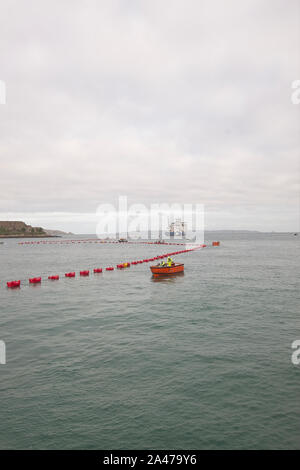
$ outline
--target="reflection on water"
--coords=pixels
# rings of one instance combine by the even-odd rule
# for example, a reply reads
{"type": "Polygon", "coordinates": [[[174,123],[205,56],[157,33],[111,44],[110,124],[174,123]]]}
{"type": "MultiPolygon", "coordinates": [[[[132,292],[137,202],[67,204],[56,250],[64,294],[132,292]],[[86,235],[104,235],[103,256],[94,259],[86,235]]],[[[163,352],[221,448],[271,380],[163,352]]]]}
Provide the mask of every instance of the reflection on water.
{"type": "Polygon", "coordinates": [[[175,282],[177,277],[184,276],[184,272],[177,272],[179,273],[167,274],[160,274],[159,276],[155,276],[153,275],[151,279],[154,282],[175,282]]]}

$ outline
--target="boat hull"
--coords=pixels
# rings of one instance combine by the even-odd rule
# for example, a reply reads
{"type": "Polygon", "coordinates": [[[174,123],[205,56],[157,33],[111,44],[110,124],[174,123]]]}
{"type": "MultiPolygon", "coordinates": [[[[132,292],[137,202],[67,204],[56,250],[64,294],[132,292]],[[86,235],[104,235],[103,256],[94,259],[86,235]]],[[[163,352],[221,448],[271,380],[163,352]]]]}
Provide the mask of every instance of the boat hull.
{"type": "Polygon", "coordinates": [[[185,272],[184,271],[184,264],[176,264],[173,266],[150,266],[151,271],[154,277],[170,275],[172,275],[185,272]]]}

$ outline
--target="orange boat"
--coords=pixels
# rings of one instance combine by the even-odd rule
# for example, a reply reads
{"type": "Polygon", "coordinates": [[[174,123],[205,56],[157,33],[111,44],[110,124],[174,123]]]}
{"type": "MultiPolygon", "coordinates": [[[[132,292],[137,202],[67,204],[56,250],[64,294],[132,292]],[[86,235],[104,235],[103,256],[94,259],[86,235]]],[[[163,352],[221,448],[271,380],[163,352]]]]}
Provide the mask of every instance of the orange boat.
{"type": "Polygon", "coordinates": [[[154,266],[150,266],[151,271],[154,277],[157,277],[163,275],[171,275],[181,273],[185,272],[184,271],[184,264],[174,264],[170,266],[162,266],[158,265],[154,266]]]}

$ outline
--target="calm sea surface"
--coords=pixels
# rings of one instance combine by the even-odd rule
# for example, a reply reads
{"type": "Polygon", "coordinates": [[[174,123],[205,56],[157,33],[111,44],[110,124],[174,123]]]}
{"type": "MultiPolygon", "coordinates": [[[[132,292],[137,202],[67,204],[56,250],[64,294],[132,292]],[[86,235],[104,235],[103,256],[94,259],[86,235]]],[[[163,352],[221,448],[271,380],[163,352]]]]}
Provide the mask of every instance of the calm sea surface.
{"type": "Polygon", "coordinates": [[[44,281],[41,286],[28,286],[28,277],[103,267],[175,250],[171,247],[142,245],[79,244],[69,245],[18,245],[18,240],[7,240],[0,247],[0,339],[6,342],[7,365],[0,365],[0,447],[14,449],[229,449],[300,449],[300,367],[291,363],[291,343],[300,337],[299,238],[289,234],[225,234],[207,235],[207,240],[220,239],[222,246],[176,256],[177,260],[185,263],[185,275],[157,282],[151,279],[149,264],[137,265],[123,271],[106,272],[86,278],[62,279],[57,282],[44,281]],[[6,280],[24,279],[21,289],[6,290],[6,280]]]}

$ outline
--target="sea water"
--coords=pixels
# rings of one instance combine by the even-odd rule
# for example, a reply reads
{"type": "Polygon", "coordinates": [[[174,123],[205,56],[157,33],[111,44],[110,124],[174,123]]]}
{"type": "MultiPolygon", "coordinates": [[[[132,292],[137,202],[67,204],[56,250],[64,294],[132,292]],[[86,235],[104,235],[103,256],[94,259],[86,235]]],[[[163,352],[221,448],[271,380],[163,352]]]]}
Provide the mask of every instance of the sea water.
{"type": "Polygon", "coordinates": [[[87,277],[79,277],[79,270],[113,265],[122,262],[146,258],[181,248],[155,245],[82,243],[19,245],[16,239],[7,240],[0,247],[0,340],[6,344],[6,364],[0,364],[0,448],[14,449],[300,449],[300,366],[292,364],[292,342],[300,337],[299,238],[291,234],[256,234],[251,232],[240,234],[220,233],[206,235],[208,247],[198,251],[175,256],[176,261],[185,263],[185,275],[156,281],[152,277],[147,263],[87,277]],[[6,281],[22,279],[21,289],[6,289],[6,281]],[[28,278],[42,275],[42,285],[29,286],[28,278]],[[77,271],[76,279],[65,279],[64,272],[77,271]],[[60,281],[47,281],[49,274],[60,274],[60,281]],[[210,247],[213,239],[221,239],[220,247],[210,247]]]}

